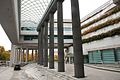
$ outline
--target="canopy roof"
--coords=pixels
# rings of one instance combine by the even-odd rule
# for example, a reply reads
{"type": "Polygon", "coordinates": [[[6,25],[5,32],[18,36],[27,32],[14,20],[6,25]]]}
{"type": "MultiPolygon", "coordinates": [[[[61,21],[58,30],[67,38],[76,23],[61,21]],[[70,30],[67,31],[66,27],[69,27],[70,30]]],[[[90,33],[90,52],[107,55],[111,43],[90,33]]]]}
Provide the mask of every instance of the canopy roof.
{"type": "Polygon", "coordinates": [[[21,0],[21,9],[20,7],[21,11],[21,17],[20,22],[21,20],[21,27],[37,27],[41,19],[47,8],[49,4],[52,0],[21,0]]]}

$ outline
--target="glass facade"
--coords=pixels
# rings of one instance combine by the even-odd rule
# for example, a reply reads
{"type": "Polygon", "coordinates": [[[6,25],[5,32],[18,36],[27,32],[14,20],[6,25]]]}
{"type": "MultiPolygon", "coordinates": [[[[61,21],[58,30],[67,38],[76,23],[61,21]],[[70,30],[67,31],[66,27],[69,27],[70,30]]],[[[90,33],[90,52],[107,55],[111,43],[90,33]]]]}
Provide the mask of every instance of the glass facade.
{"type": "Polygon", "coordinates": [[[21,30],[24,31],[36,31],[36,27],[21,27],[21,30]]]}
{"type": "Polygon", "coordinates": [[[31,40],[31,41],[39,38],[38,37],[37,35],[25,35],[24,38],[24,40],[31,40]]]}
{"type": "Polygon", "coordinates": [[[88,53],[89,59],[89,63],[103,63],[107,64],[116,63],[116,62],[120,63],[120,48],[115,48],[113,49],[107,49],[103,50],[89,51],[88,53]]]}

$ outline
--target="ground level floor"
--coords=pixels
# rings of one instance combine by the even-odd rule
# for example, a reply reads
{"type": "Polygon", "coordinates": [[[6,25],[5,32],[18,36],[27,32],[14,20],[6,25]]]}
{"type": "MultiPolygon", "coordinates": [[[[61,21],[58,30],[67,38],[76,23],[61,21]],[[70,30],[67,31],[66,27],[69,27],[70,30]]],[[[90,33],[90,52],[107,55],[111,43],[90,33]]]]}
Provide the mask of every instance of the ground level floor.
{"type": "MultiPolygon", "coordinates": [[[[79,79],[75,78],[73,73],[74,65],[72,64],[66,64],[65,69],[66,67],[66,71],[64,72],[57,72],[57,63],[55,63],[55,69],[49,69],[46,67],[41,66],[34,63],[35,64],[29,64],[21,68],[23,69],[19,71],[14,71],[12,67],[0,67],[0,79],[3,80],[120,80],[120,72],[116,72],[103,70],[97,69],[93,67],[94,68],[88,67],[89,64],[84,66],[85,70],[85,78],[79,79]]],[[[120,71],[120,68],[118,68],[116,69],[120,71]]],[[[91,64],[90,66],[92,66],[91,64]]]]}

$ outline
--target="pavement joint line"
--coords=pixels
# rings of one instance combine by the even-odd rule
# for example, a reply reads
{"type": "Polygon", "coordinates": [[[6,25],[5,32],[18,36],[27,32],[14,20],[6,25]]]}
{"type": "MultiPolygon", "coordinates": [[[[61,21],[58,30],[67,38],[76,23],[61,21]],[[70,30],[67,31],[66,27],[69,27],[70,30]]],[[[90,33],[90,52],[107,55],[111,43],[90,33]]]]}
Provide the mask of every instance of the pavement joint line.
{"type": "Polygon", "coordinates": [[[120,70],[110,69],[111,68],[99,67],[91,65],[86,65],[84,66],[89,67],[97,69],[109,71],[113,72],[117,72],[120,73],[120,70]]]}

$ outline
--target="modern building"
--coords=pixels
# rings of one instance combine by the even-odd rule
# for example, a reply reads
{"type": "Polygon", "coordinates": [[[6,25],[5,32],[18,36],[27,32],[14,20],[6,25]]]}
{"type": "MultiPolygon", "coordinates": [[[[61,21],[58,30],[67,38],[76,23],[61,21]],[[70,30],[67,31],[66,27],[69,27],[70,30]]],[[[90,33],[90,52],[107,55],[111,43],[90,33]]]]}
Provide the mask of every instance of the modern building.
{"type": "Polygon", "coordinates": [[[69,61],[74,60],[74,62],[75,68],[74,66],[75,77],[80,78],[84,77],[84,59],[88,59],[87,58],[86,56],[83,60],[83,54],[88,55],[89,59],[89,63],[119,63],[120,59],[120,38],[119,36],[120,32],[120,28],[119,24],[120,18],[119,19],[120,13],[120,8],[117,3],[117,5],[113,4],[113,1],[111,0],[106,3],[91,13],[81,20],[81,25],[80,27],[79,7],[78,0],[71,0],[71,10],[72,20],[68,20],[64,19],[63,21],[63,8],[62,4],[64,0],[1,0],[0,3],[0,23],[8,36],[12,44],[11,55],[11,66],[18,63],[22,64],[23,63],[28,63],[29,59],[29,51],[31,50],[32,61],[36,62],[40,65],[44,65],[44,67],[48,67],[53,70],[54,66],[54,49],[58,49],[58,72],[63,72],[65,71],[64,54],[64,52],[65,47],[70,58],[69,61]],[[57,10],[57,20],[54,19],[54,15],[57,10]],[[48,51],[49,53],[49,61],[48,59],[48,51]],[[74,58],[72,57],[74,54],[74,58]],[[48,62],[49,62],[49,66],[48,66],[48,62]]]}
{"type": "MultiPolygon", "coordinates": [[[[46,1],[47,2],[41,1],[34,1],[34,2],[31,0],[30,1],[24,0],[19,1],[11,0],[11,2],[7,1],[2,1],[3,4],[1,4],[1,12],[2,14],[0,15],[1,17],[1,23],[3,27],[3,28],[8,36],[11,42],[12,42],[12,46],[11,63],[21,62],[21,60],[17,61],[18,60],[16,57],[15,59],[16,55],[17,55],[21,58],[24,58],[20,56],[25,56],[22,53],[24,53],[26,53],[26,56],[27,56],[29,50],[36,50],[37,53],[38,47],[38,36],[37,27],[39,23],[39,22],[42,17],[41,15],[43,15],[45,11],[44,7],[45,8],[47,8],[47,6],[50,2],[50,0],[46,1]],[[42,12],[40,12],[40,9],[42,9],[42,12]],[[44,5],[43,7],[40,5],[44,5]],[[17,54],[19,54],[21,53],[21,55],[19,55],[17,54]],[[6,17],[6,18],[4,17],[5,15],[6,17]],[[34,10],[34,14],[33,12],[34,10]],[[14,13],[14,17],[13,15],[14,13]],[[38,4],[39,3],[41,4],[38,4]],[[37,5],[34,5],[35,4],[37,5]],[[8,12],[5,12],[6,11],[8,12]],[[2,23],[3,22],[5,23],[2,23]]],[[[65,48],[69,46],[73,43],[72,36],[72,25],[71,20],[66,20],[68,19],[64,20],[63,19],[64,33],[64,46],[65,48]]],[[[57,48],[57,20],[54,20],[54,47],[57,48]]],[[[48,28],[48,40],[50,36],[49,33],[49,29],[51,28],[48,28]]],[[[26,59],[26,63],[28,61],[26,57],[26,59]]],[[[32,51],[32,52],[36,53],[33,51],[32,51]]],[[[49,23],[48,26],[50,25],[49,23]]],[[[49,39],[48,42],[49,44],[49,39]]]]}
{"type": "Polygon", "coordinates": [[[58,48],[58,70],[59,72],[63,72],[65,71],[64,60],[64,49],[68,47],[72,44],[74,43],[76,45],[74,46],[76,50],[74,51],[76,55],[75,58],[76,65],[75,70],[75,76],[78,77],[84,77],[84,73],[83,60],[82,46],[80,42],[79,41],[81,40],[80,31],[79,29],[80,25],[79,10],[78,1],[74,1],[70,3],[76,3],[76,6],[75,4],[71,4],[72,7],[75,7],[76,10],[74,12],[72,8],[71,7],[72,12],[72,16],[73,16],[72,20],[63,20],[63,8],[62,4],[64,0],[1,0],[0,3],[0,23],[6,33],[12,44],[11,52],[11,56],[10,65],[26,63],[28,63],[30,54],[29,56],[30,51],[31,49],[31,52],[32,60],[36,61],[39,65],[44,65],[44,67],[47,67],[48,65],[48,49],[49,51],[49,68],[52,69],[54,68],[54,49],[57,48],[58,48]],[[54,15],[57,10],[57,20],[54,20],[54,15]],[[81,58],[77,57],[78,55],[82,57],[81,58]],[[73,27],[74,30],[70,29],[73,27]],[[78,49],[76,49],[80,47],[82,48],[78,49]],[[72,33],[73,30],[73,35],[72,33]],[[77,53],[80,52],[82,53],[77,53]],[[79,62],[79,66],[78,64],[79,62]]]}
{"type": "MultiPolygon", "coordinates": [[[[82,37],[83,47],[83,53],[84,55],[88,55],[89,60],[89,63],[114,63],[112,64],[120,63],[120,6],[118,5],[112,4],[114,3],[110,0],[89,14],[83,18],[81,20],[82,37]]],[[[73,46],[69,47],[69,53],[73,53],[73,46]]],[[[86,57],[85,58],[86,60],[86,57]]]]}

